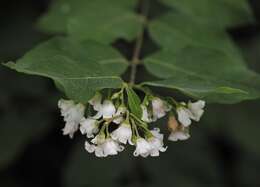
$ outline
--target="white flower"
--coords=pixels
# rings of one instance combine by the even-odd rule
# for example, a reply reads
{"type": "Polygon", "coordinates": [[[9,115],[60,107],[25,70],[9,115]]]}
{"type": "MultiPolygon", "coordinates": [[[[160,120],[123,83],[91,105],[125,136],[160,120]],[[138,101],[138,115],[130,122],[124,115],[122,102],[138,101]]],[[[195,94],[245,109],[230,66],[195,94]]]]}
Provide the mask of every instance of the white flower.
{"type": "Polygon", "coordinates": [[[179,123],[180,122],[183,126],[188,127],[191,123],[191,119],[195,118],[194,117],[190,110],[188,109],[184,106],[178,106],[176,111],[177,111],[179,123]]]}
{"type": "MultiPolygon", "coordinates": [[[[97,146],[95,146],[95,155],[98,157],[105,157],[111,155],[115,155],[124,150],[124,147],[120,145],[119,144],[119,143],[110,138],[105,139],[105,136],[103,135],[97,135],[91,142],[95,144],[97,144],[97,146]]],[[[89,147],[90,151],[92,151],[92,147],[89,147]]]]}
{"type": "Polygon", "coordinates": [[[149,115],[147,107],[145,105],[141,105],[142,111],[142,118],[141,119],[145,122],[149,123],[152,122],[151,116],[149,115]]]}
{"type": "Polygon", "coordinates": [[[90,138],[94,136],[93,134],[97,133],[99,129],[98,126],[98,121],[94,119],[90,118],[82,118],[80,122],[80,130],[82,134],[87,134],[87,137],[90,138]]]}
{"type": "Polygon", "coordinates": [[[140,156],[144,157],[147,157],[150,153],[150,152],[152,149],[151,145],[143,138],[138,138],[136,144],[136,148],[133,155],[136,156],[142,155],[140,156]]]}
{"type": "Polygon", "coordinates": [[[171,110],[171,107],[164,101],[157,97],[154,97],[152,100],[153,117],[154,122],[155,121],[160,118],[164,117],[167,114],[165,113],[171,110]]]}
{"type": "Polygon", "coordinates": [[[105,142],[101,145],[99,146],[101,146],[103,150],[104,156],[115,155],[119,154],[117,153],[123,151],[124,149],[124,147],[120,145],[119,144],[119,143],[110,138],[107,138],[105,142]]]}
{"type": "Polygon", "coordinates": [[[127,109],[125,106],[119,106],[117,110],[117,111],[113,117],[117,117],[113,120],[114,123],[119,124],[122,122],[123,122],[124,119],[122,115],[124,115],[126,113],[127,109]]]}
{"type": "Polygon", "coordinates": [[[95,111],[99,111],[101,107],[101,105],[102,97],[100,93],[96,93],[96,95],[90,100],[89,101],[89,102],[93,107],[95,111]]]}
{"type": "Polygon", "coordinates": [[[112,118],[116,111],[116,109],[113,103],[111,103],[113,102],[109,100],[105,100],[99,109],[97,114],[91,118],[98,119],[101,117],[103,117],[105,119],[112,118]]]}
{"type": "Polygon", "coordinates": [[[199,121],[204,112],[203,107],[204,109],[205,103],[205,101],[201,101],[201,100],[194,103],[189,102],[187,108],[185,103],[181,103],[182,105],[177,108],[178,119],[181,123],[183,126],[188,127],[191,123],[191,119],[197,121],[199,121]]]}
{"type": "Polygon", "coordinates": [[[200,100],[198,101],[193,103],[191,102],[188,103],[188,107],[192,114],[193,114],[193,118],[195,121],[199,121],[204,112],[203,108],[205,107],[205,101],[200,100]]]}
{"type": "Polygon", "coordinates": [[[111,135],[112,139],[113,139],[120,142],[121,143],[126,144],[127,142],[127,141],[132,145],[131,139],[132,137],[132,132],[131,127],[129,123],[125,121],[126,122],[124,122],[115,130],[111,133],[111,135]]]}
{"type": "Polygon", "coordinates": [[[164,146],[163,139],[163,134],[160,133],[160,129],[158,128],[154,128],[156,129],[149,131],[152,133],[153,137],[149,138],[148,141],[148,142],[152,148],[150,152],[150,155],[156,157],[154,156],[159,156],[159,152],[162,151],[160,152],[165,152],[167,149],[167,147],[162,147],[164,146]]]}
{"type": "Polygon", "coordinates": [[[189,138],[190,138],[189,129],[188,127],[180,126],[173,131],[171,133],[168,138],[168,140],[172,141],[176,141],[181,140],[181,141],[186,140],[189,138]]]}
{"type": "Polygon", "coordinates": [[[113,103],[111,103],[113,102],[109,100],[105,100],[102,105],[102,108],[101,109],[103,118],[112,118],[116,111],[116,109],[113,103]]]}
{"type": "Polygon", "coordinates": [[[72,139],[74,134],[78,129],[80,121],[84,116],[85,106],[82,104],[76,104],[72,101],[70,100],[66,100],[60,99],[58,103],[58,106],[61,110],[61,114],[64,118],[64,120],[66,123],[64,128],[63,129],[63,135],[69,135],[72,139]]]}

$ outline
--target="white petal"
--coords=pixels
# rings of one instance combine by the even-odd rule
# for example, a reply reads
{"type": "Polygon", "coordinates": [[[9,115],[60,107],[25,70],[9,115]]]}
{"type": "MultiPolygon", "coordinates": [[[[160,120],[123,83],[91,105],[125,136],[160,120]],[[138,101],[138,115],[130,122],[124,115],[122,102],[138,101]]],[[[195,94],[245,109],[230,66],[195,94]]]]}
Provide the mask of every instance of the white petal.
{"type": "Polygon", "coordinates": [[[108,156],[104,154],[103,149],[99,146],[98,145],[95,149],[95,156],[100,157],[105,157],[108,156]]]}
{"type": "Polygon", "coordinates": [[[100,93],[98,93],[88,102],[93,106],[94,110],[99,111],[101,109],[101,105],[102,97],[100,93]]]}
{"type": "Polygon", "coordinates": [[[177,129],[176,131],[171,132],[170,137],[169,135],[168,140],[172,141],[176,141],[181,140],[181,141],[186,140],[190,138],[189,130],[188,129],[184,127],[184,128],[177,129]]]}
{"type": "Polygon", "coordinates": [[[95,151],[96,147],[95,145],[91,144],[87,141],[85,141],[85,148],[89,153],[93,153],[95,151]]]}
{"type": "Polygon", "coordinates": [[[110,138],[107,138],[109,139],[105,139],[107,140],[101,145],[103,149],[104,155],[108,156],[109,155],[117,155],[119,151],[120,152],[123,151],[124,148],[121,146],[115,141],[110,138]]]}
{"type": "Polygon", "coordinates": [[[80,104],[75,104],[74,102],[70,100],[66,100],[60,99],[58,103],[58,106],[61,110],[61,114],[64,118],[65,123],[66,122],[65,126],[63,129],[63,133],[64,135],[68,135],[72,138],[75,132],[78,130],[80,121],[84,116],[85,108],[85,106],[79,103],[80,104]]]}
{"type": "Polygon", "coordinates": [[[150,152],[150,155],[153,156],[159,156],[159,152],[165,152],[167,149],[167,147],[162,147],[164,146],[163,139],[163,134],[159,133],[161,131],[157,128],[154,128],[156,129],[150,131],[153,135],[154,137],[149,138],[148,141],[150,144],[152,148],[150,152]]]}
{"type": "Polygon", "coordinates": [[[78,124],[74,122],[66,122],[65,127],[61,130],[63,131],[63,135],[69,135],[70,138],[73,138],[74,134],[78,129],[78,124]]]}
{"type": "Polygon", "coordinates": [[[141,155],[142,157],[146,157],[151,153],[149,152],[153,149],[152,148],[148,142],[144,139],[142,138],[138,138],[136,144],[136,150],[134,152],[134,156],[138,156],[141,155]]]}
{"type": "Polygon", "coordinates": [[[88,139],[89,138],[92,138],[93,137],[95,133],[97,133],[99,129],[98,127],[98,123],[95,119],[89,118],[85,119],[87,118],[82,118],[81,122],[80,123],[80,130],[83,135],[86,134],[87,134],[88,139]]]}
{"type": "Polygon", "coordinates": [[[102,109],[101,107],[103,118],[107,119],[108,118],[112,118],[116,111],[116,109],[113,103],[111,103],[113,102],[109,100],[105,100],[102,105],[102,109]]]}
{"type": "Polygon", "coordinates": [[[118,128],[111,133],[111,135],[112,139],[113,139],[120,142],[121,143],[126,144],[127,142],[128,141],[131,145],[132,131],[130,125],[126,123],[124,123],[120,125],[119,128],[118,128]]]}
{"type": "Polygon", "coordinates": [[[203,108],[205,107],[205,101],[200,100],[194,103],[189,102],[188,105],[189,110],[190,110],[194,117],[193,119],[196,121],[199,121],[204,112],[203,108]]]}
{"type": "Polygon", "coordinates": [[[154,98],[152,101],[153,116],[155,120],[161,118],[166,115],[166,111],[165,110],[163,101],[159,98],[154,98]]]}
{"type": "Polygon", "coordinates": [[[183,107],[178,107],[177,109],[178,119],[180,123],[186,127],[190,125],[191,123],[191,119],[193,116],[192,114],[187,108],[183,107]]]}

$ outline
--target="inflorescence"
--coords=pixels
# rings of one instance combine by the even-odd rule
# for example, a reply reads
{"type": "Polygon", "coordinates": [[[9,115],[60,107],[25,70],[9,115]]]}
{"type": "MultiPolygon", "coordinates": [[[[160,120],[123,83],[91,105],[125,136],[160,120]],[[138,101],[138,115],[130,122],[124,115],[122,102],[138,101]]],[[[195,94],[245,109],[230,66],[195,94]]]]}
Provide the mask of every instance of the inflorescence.
{"type": "Polygon", "coordinates": [[[68,135],[72,138],[78,130],[90,140],[85,140],[85,148],[89,153],[93,153],[98,157],[105,157],[111,155],[115,155],[124,150],[124,145],[129,144],[137,147],[132,155],[145,157],[149,156],[159,156],[159,152],[165,152],[167,148],[164,145],[163,141],[164,135],[161,133],[159,128],[149,129],[149,125],[168,114],[168,127],[170,134],[167,139],[171,141],[186,140],[190,137],[189,128],[193,120],[198,122],[203,114],[204,110],[205,102],[200,100],[193,103],[189,101],[188,103],[180,102],[180,103],[171,98],[164,99],[153,95],[151,92],[146,92],[141,105],[142,113],[139,117],[133,113],[131,111],[127,102],[125,87],[124,87],[119,91],[104,97],[99,91],[86,105],[69,100],[60,99],[58,105],[61,110],[61,115],[63,116],[66,123],[63,129],[63,134],[68,135]]]}

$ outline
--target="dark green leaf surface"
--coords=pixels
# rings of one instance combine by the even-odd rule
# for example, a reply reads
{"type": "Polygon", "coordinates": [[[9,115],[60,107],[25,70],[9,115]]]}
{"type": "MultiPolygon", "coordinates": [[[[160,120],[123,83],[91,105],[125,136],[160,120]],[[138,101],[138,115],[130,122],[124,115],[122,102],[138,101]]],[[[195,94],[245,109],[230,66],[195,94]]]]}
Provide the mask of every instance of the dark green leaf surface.
{"type": "Polygon", "coordinates": [[[141,101],[137,94],[135,92],[132,88],[127,88],[126,91],[127,91],[128,101],[129,106],[132,113],[136,116],[140,118],[142,117],[141,101]]]}
{"type": "Polygon", "coordinates": [[[203,47],[218,50],[224,52],[228,55],[235,59],[239,62],[243,63],[243,60],[239,51],[230,38],[228,34],[224,31],[212,28],[213,27],[206,26],[199,23],[195,20],[185,15],[178,13],[169,13],[151,22],[149,26],[150,30],[151,36],[164,50],[169,50],[173,52],[177,51],[187,46],[199,47],[203,47]]]}
{"type": "Polygon", "coordinates": [[[84,103],[88,101],[94,94],[96,90],[107,88],[116,88],[121,86],[122,82],[121,78],[118,75],[124,72],[125,68],[127,67],[126,60],[118,53],[111,48],[103,46],[94,42],[85,42],[82,44],[77,43],[65,38],[54,38],[40,45],[32,50],[16,63],[6,63],[7,66],[20,72],[47,77],[53,79],[62,89],[69,98],[84,103]],[[118,68],[114,68],[108,67],[112,64],[118,68]]]}
{"type": "Polygon", "coordinates": [[[208,24],[223,28],[229,27],[246,24],[253,21],[254,19],[247,0],[195,0],[197,1],[191,0],[160,0],[165,4],[170,6],[174,9],[187,15],[195,19],[204,24],[208,24]]]}
{"type": "Polygon", "coordinates": [[[109,43],[113,41],[118,38],[124,38],[130,40],[135,38],[140,29],[142,20],[134,11],[136,4],[137,0],[111,0],[107,1],[101,0],[58,0],[53,2],[49,12],[44,16],[40,20],[39,24],[42,29],[49,32],[53,32],[68,33],[72,36],[78,40],[93,39],[100,42],[105,43],[109,43]]]}
{"type": "Polygon", "coordinates": [[[237,63],[224,54],[217,51],[205,49],[206,48],[186,48],[178,53],[171,53],[168,51],[160,52],[150,57],[145,60],[145,65],[149,72],[164,80],[155,81],[151,81],[143,84],[159,87],[169,88],[178,90],[189,96],[199,99],[204,99],[209,102],[228,103],[233,103],[249,99],[254,99],[260,97],[260,76],[248,69],[245,65],[237,63]]]}

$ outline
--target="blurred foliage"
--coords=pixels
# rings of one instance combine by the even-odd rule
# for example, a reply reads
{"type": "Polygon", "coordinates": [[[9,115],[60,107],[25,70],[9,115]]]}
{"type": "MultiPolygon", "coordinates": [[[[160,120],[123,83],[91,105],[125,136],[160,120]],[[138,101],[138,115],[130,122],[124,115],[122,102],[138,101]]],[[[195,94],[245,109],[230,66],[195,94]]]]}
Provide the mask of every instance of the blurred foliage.
{"type": "MultiPolygon", "coordinates": [[[[51,82],[41,78],[19,75],[3,67],[0,67],[0,151],[0,186],[6,187],[55,186],[75,187],[96,186],[124,186],[128,187],[157,186],[177,186],[186,187],[207,186],[240,187],[245,186],[258,187],[260,183],[258,178],[260,170],[260,147],[259,143],[260,121],[259,115],[260,105],[259,101],[249,101],[234,105],[209,105],[202,121],[191,128],[192,138],[186,142],[169,143],[168,151],[164,153],[158,158],[141,159],[131,156],[132,151],[125,151],[120,156],[104,159],[99,159],[85,152],[80,139],[75,146],[71,144],[67,137],[63,137],[59,130],[63,125],[56,108],[57,94],[51,82]]],[[[18,1],[11,0],[3,3],[0,21],[1,25],[0,30],[0,61],[18,58],[30,48],[47,37],[34,29],[35,20],[43,9],[39,9],[39,0],[18,1]]],[[[256,72],[260,72],[260,52],[260,31],[258,26],[251,26],[244,31],[244,28],[238,28],[231,32],[239,45],[250,68],[256,72]]],[[[254,7],[258,12],[260,7],[254,7]]],[[[145,73],[139,71],[140,76],[145,73]]]]}

